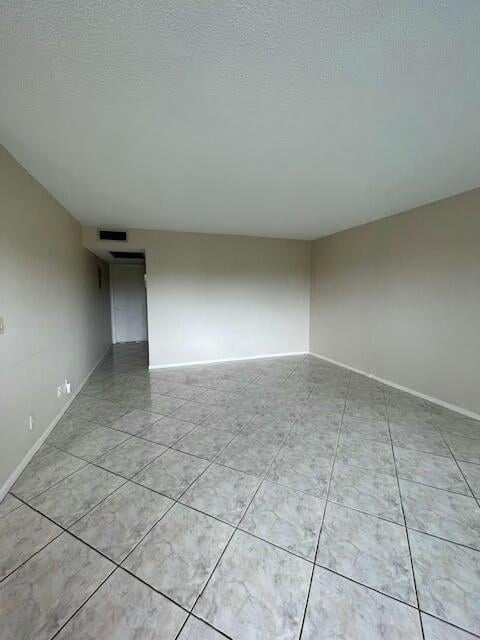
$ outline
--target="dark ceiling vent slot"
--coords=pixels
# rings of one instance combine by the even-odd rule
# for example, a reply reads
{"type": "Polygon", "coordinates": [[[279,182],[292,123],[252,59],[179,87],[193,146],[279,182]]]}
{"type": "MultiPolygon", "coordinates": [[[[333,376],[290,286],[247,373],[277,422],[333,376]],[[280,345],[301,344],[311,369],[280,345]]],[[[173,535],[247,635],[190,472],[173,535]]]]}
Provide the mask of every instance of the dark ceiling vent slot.
{"type": "Polygon", "coordinates": [[[130,252],[114,251],[110,251],[110,255],[111,254],[113,258],[132,259],[144,259],[145,255],[141,252],[130,252]]]}
{"type": "Polygon", "coordinates": [[[98,240],[104,240],[127,242],[127,231],[120,231],[100,229],[98,231],[98,240]]]}

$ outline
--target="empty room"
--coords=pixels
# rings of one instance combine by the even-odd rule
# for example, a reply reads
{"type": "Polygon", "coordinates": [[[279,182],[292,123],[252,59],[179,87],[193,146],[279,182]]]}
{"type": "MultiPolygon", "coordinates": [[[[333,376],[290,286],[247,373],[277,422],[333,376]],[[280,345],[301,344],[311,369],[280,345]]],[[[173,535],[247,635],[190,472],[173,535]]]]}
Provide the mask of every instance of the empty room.
{"type": "Polygon", "coordinates": [[[479,0],[166,1],[3,0],[0,11],[0,640],[473,640],[480,635],[480,4],[479,0]]]}

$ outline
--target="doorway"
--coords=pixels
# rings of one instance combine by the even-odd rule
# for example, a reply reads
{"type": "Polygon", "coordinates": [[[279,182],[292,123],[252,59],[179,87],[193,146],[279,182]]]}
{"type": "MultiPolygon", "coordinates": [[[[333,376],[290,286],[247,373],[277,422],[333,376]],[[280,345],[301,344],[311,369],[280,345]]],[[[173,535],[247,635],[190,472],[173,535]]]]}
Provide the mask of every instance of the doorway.
{"type": "Polygon", "coordinates": [[[145,277],[145,262],[141,264],[115,263],[110,264],[111,288],[112,316],[112,339],[114,343],[136,342],[148,340],[145,277]]]}

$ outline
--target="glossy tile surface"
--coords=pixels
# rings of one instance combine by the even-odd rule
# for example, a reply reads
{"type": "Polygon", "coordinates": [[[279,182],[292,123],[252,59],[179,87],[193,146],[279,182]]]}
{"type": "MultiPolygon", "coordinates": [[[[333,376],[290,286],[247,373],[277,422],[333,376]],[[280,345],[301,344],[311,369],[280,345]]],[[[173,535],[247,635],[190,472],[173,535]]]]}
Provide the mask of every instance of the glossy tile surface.
{"type": "Polygon", "coordinates": [[[215,411],[215,407],[203,404],[194,400],[186,403],[180,400],[181,406],[172,413],[171,417],[175,419],[187,421],[198,425],[206,421],[215,411]]]}
{"type": "Polygon", "coordinates": [[[465,462],[459,461],[459,465],[474,495],[478,498],[480,498],[480,464],[476,464],[465,462]]]}
{"type": "Polygon", "coordinates": [[[396,463],[398,471],[398,476],[403,479],[458,493],[466,495],[471,495],[470,491],[459,468],[453,458],[447,458],[400,447],[395,447],[394,450],[396,463]]]}
{"type": "Polygon", "coordinates": [[[472,633],[480,634],[480,609],[478,605],[480,598],[480,552],[421,533],[412,531],[409,536],[421,609],[472,633]]]}
{"type": "Polygon", "coordinates": [[[73,415],[107,427],[116,419],[123,415],[128,409],[127,405],[123,405],[117,402],[112,402],[108,400],[86,400],[84,396],[79,396],[72,404],[68,411],[68,415],[73,415]]]}
{"type": "Polygon", "coordinates": [[[425,429],[412,425],[399,424],[391,426],[391,434],[393,445],[400,447],[415,450],[420,452],[429,453],[450,458],[450,452],[440,432],[433,428],[425,429]]]}
{"type": "MultiPolygon", "coordinates": [[[[65,451],[79,438],[83,435],[96,429],[99,425],[95,423],[73,415],[67,412],[61,420],[57,424],[47,438],[46,443],[65,451]]],[[[92,401],[88,397],[83,399],[82,403],[85,405],[92,401]]],[[[74,401],[77,402],[78,398],[74,401]]]]}
{"type": "Polygon", "coordinates": [[[199,426],[174,444],[173,447],[177,450],[210,460],[214,460],[225,447],[231,442],[235,435],[234,433],[209,427],[205,427],[199,426]]]}
{"type": "Polygon", "coordinates": [[[193,423],[178,420],[168,417],[166,417],[142,430],[139,434],[142,438],[167,446],[171,446],[196,427],[193,423]]]}
{"type": "Polygon", "coordinates": [[[435,422],[441,431],[446,434],[457,435],[474,439],[480,439],[480,421],[448,410],[440,406],[431,404],[430,409],[435,422]]]}
{"type": "Polygon", "coordinates": [[[407,537],[405,528],[394,523],[335,504],[329,503],[327,507],[316,559],[316,563],[333,571],[410,604],[416,605],[416,600],[407,537]]]}
{"type": "Polygon", "coordinates": [[[137,409],[133,409],[114,421],[109,425],[112,428],[134,435],[136,434],[147,426],[159,420],[161,416],[157,414],[137,409]]]}
{"type": "Polygon", "coordinates": [[[205,470],[208,465],[208,461],[184,453],[169,449],[134,477],[135,481],[145,486],[175,499],[179,497],[200,474],[205,470]]]}
{"type": "Polygon", "coordinates": [[[205,623],[193,616],[190,616],[180,634],[177,640],[224,640],[225,636],[214,629],[205,623]]]}
{"type": "Polygon", "coordinates": [[[16,640],[20,638],[40,640],[49,640],[86,600],[115,567],[100,555],[69,535],[64,533],[13,573],[0,586],[0,612],[2,640],[16,640]]]}
{"type": "Polygon", "coordinates": [[[395,475],[395,471],[391,445],[381,442],[367,441],[362,438],[348,434],[343,434],[340,438],[337,453],[337,460],[341,463],[347,464],[368,470],[385,473],[391,475],[395,475]]]}
{"type": "Polygon", "coordinates": [[[94,461],[96,465],[126,478],[130,478],[146,466],[156,458],[166,451],[166,447],[137,437],[132,437],[94,461]]]}
{"type": "Polygon", "coordinates": [[[120,563],[132,549],[150,529],[164,514],[173,503],[170,499],[134,483],[126,483],[104,500],[84,517],[70,528],[73,533],[114,561],[120,563]]]}
{"type": "Polygon", "coordinates": [[[152,530],[126,560],[124,566],[144,581],[165,594],[186,608],[191,608],[224,549],[233,530],[229,526],[180,504],[176,504],[152,530]]]}
{"type": "Polygon", "coordinates": [[[279,447],[277,443],[261,442],[250,436],[240,433],[237,437],[233,439],[216,460],[219,463],[250,474],[262,476],[267,472],[274,459],[279,447]]]}
{"type": "Polygon", "coordinates": [[[349,434],[369,440],[390,444],[390,436],[387,421],[382,419],[372,420],[362,419],[346,415],[344,418],[342,424],[342,434],[349,434]]]}
{"type": "Polygon", "coordinates": [[[422,614],[422,620],[425,640],[474,640],[475,636],[460,629],[426,614],[422,614]]]}
{"type": "Polygon", "coordinates": [[[241,528],[265,540],[305,558],[313,560],[325,506],[325,501],[317,497],[265,481],[256,495],[240,524],[241,528]]]}
{"type": "Polygon", "coordinates": [[[173,412],[177,409],[185,404],[185,400],[180,399],[168,396],[158,396],[148,401],[146,405],[150,411],[154,412],[160,415],[167,416],[173,412]]]}
{"type": "Polygon", "coordinates": [[[312,585],[302,637],[302,640],[407,640],[421,640],[422,636],[418,611],[408,606],[316,566],[314,573],[312,585]]]}
{"type": "Polygon", "coordinates": [[[118,344],[98,367],[0,505],[0,637],[29,639],[198,640],[420,640],[420,606],[426,640],[469,640],[480,635],[479,463],[480,423],[314,357],[292,356],[148,371],[146,344],[118,344]]]}
{"type": "Polygon", "coordinates": [[[126,481],[122,478],[92,465],[88,465],[30,501],[33,507],[62,526],[67,528],[126,481]]]}
{"type": "Polygon", "coordinates": [[[279,452],[267,474],[267,479],[279,484],[311,494],[317,497],[326,498],[329,480],[333,463],[333,453],[318,453],[291,446],[287,443],[279,452]]]}
{"type": "Polygon", "coordinates": [[[0,563],[0,580],[1,580],[61,533],[61,529],[44,517],[27,506],[23,505],[0,520],[0,563]]]}
{"type": "Polygon", "coordinates": [[[238,523],[251,501],[260,481],[258,477],[246,474],[230,468],[214,464],[207,471],[200,476],[181,498],[181,502],[234,525],[238,523]]]}
{"type": "Polygon", "coordinates": [[[480,439],[475,439],[454,435],[444,434],[454,456],[457,460],[479,464],[480,464],[480,439]]]}
{"type": "Polygon", "coordinates": [[[129,434],[102,426],[98,426],[97,428],[87,433],[82,434],[75,439],[64,449],[73,455],[91,462],[106,452],[112,449],[129,438],[129,434]]]}
{"type": "Polygon", "coordinates": [[[81,460],[47,445],[43,445],[40,449],[34,456],[13,486],[11,490],[12,493],[22,499],[27,500],[39,494],[76,471],[86,465],[86,461],[81,460]]]}
{"type": "Polygon", "coordinates": [[[248,638],[254,640],[274,640],[278,638],[293,639],[298,637],[306,599],[312,566],[303,560],[238,530],[193,611],[229,636],[236,638],[248,638]]]}
{"type": "Polygon", "coordinates": [[[407,526],[455,542],[469,546],[480,550],[480,507],[474,498],[460,495],[405,481],[401,481],[400,486],[405,512],[407,526]]]}
{"type": "Polygon", "coordinates": [[[187,615],[184,611],[167,599],[122,570],[118,568],[88,602],[69,622],[58,636],[59,640],[95,640],[99,639],[118,640],[134,639],[139,640],[174,640],[187,615]]]}
{"type": "Polygon", "coordinates": [[[396,478],[392,476],[351,466],[336,462],[333,472],[329,496],[331,500],[349,507],[355,508],[370,514],[391,520],[398,523],[403,523],[400,495],[396,478]]]}
{"type": "Polygon", "coordinates": [[[2,518],[10,513],[14,510],[22,506],[22,502],[15,497],[9,492],[3,499],[0,503],[0,518],[2,518]]]}

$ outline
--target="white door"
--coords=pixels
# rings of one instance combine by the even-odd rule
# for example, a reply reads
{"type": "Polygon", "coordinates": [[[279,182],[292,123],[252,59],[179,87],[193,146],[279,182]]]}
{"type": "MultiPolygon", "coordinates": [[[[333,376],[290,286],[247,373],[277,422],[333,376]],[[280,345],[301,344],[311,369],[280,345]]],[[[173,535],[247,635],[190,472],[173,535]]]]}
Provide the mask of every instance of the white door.
{"type": "Polygon", "coordinates": [[[115,331],[115,342],[147,341],[146,296],[144,274],[144,265],[112,264],[111,267],[113,310],[113,316],[115,331]]]}

